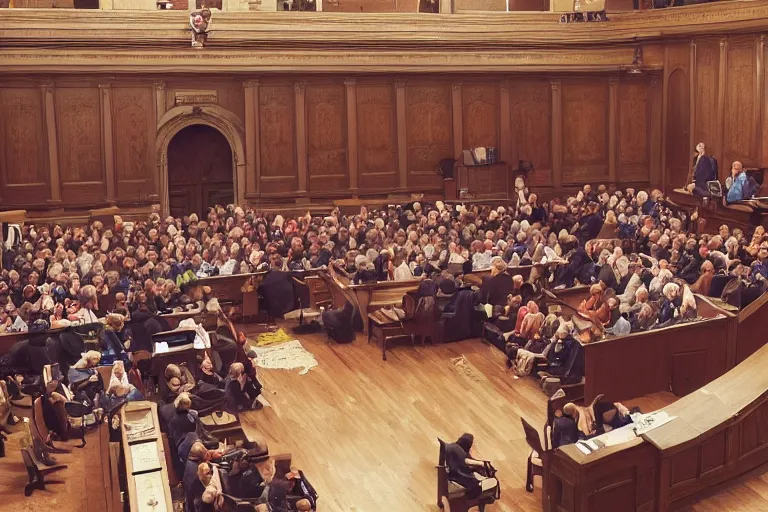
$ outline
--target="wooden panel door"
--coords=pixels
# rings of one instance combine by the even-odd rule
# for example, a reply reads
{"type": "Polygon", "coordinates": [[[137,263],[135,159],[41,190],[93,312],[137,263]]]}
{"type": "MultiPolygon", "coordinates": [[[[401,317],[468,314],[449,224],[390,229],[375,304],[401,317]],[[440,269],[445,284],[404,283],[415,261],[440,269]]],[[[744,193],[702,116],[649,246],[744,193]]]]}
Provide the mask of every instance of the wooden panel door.
{"type": "Polygon", "coordinates": [[[226,205],[234,201],[233,168],[231,147],[225,137],[216,129],[206,125],[193,125],[181,130],[170,142],[168,152],[169,204],[172,215],[176,217],[196,213],[202,217],[206,215],[208,207],[218,205],[226,205]]]}

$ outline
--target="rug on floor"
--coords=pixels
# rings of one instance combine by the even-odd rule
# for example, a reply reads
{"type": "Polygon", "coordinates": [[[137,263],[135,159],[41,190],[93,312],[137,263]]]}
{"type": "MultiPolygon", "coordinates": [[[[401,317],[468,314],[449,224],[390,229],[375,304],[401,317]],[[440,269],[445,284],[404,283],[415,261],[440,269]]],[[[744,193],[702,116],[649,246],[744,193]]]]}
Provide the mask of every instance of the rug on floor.
{"type": "Polygon", "coordinates": [[[486,380],[483,374],[479,371],[468,361],[466,357],[462,355],[462,356],[450,359],[452,364],[453,364],[454,370],[463,375],[476,382],[483,382],[486,380]]]}
{"type": "Polygon", "coordinates": [[[280,369],[289,370],[299,368],[303,369],[298,373],[303,376],[312,368],[319,365],[314,355],[305,349],[297,339],[285,342],[262,347],[256,346],[250,348],[257,354],[256,363],[258,367],[269,369],[280,369]]]}

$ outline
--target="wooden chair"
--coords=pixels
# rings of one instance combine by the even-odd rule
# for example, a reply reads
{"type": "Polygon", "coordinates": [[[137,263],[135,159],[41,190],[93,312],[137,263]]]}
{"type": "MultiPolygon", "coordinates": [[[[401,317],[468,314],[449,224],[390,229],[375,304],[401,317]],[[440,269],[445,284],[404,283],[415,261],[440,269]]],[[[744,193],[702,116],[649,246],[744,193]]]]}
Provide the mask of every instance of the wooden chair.
{"type": "MultiPolygon", "coordinates": [[[[25,496],[30,496],[36,489],[45,490],[46,488],[45,476],[56,471],[66,468],[66,465],[60,464],[48,467],[41,467],[42,465],[37,459],[33,451],[29,447],[21,450],[22,457],[28,474],[28,482],[25,486],[24,491],[25,496]]],[[[63,481],[57,480],[50,480],[46,483],[64,483],[63,481]]]]}
{"type": "Polygon", "coordinates": [[[477,507],[480,512],[484,511],[486,504],[490,503],[494,500],[495,494],[495,489],[493,495],[482,494],[476,498],[470,499],[466,497],[466,489],[460,485],[448,479],[448,472],[445,460],[445,455],[446,445],[444,441],[438,438],[439,446],[439,461],[436,467],[437,473],[437,506],[444,511],[451,512],[467,512],[472,508],[477,507]]]}
{"type": "Polygon", "coordinates": [[[544,431],[544,443],[545,451],[548,451],[552,449],[552,434],[555,418],[562,416],[562,410],[566,403],[570,401],[566,393],[563,389],[560,389],[549,398],[547,405],[547,419],[544,431]]]}
{"type": "MultiPolygon", "coordinates": [[[[70,453],[70,450],[56,447],[53,443],[52,438],[52,432],[48,427],[44,420],[42,400],[47,398],[42,396],[35,399],[33,403],[31,423],[30,426],[30,432],[33,438],[38,438],[47,449],[53,453],[70,453]]],[[[63,404],[53,404],[58,414],[63,419],[69,430],[69,423],[66,417],[66,412],[64,412],[63,404]]]]}
{"type": "Polygon", "coordinates": [[[538,432],[523,418],[521,418],[522,425],[524,430],[527,442],[531,448],[531,452],[528,457],[527,462],[526,491],[533,492],[534,488],[534,476],[538,475],[543,477],[544,473],[544,459],[546,453],[542,446],[538,432]]]}

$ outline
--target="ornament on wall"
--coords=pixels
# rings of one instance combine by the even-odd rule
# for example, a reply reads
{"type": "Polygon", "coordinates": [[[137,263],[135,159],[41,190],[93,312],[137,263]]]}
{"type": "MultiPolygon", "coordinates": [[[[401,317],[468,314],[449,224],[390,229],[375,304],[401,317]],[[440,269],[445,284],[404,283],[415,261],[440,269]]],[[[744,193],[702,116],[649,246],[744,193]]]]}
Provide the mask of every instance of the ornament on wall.
{"type": "Polygon", "coordinates": [[[207,41],[208,35],[210,34],[211,16],[211,11],[204,7],[203,9],[196,11],[190,13],[190,25],[192,33],[192,48],[203,48],[207,41]]]}

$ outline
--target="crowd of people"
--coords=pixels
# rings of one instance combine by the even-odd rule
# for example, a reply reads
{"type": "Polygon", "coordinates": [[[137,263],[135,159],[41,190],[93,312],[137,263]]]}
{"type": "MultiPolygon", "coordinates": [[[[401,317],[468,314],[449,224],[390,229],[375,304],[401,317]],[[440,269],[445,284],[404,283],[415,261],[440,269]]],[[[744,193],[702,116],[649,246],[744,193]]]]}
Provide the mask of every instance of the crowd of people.
{"type": "MultiPolygon", "coordinates": [[[[219,314],[222,344],[216,360],[199,360],[202,379],[194,379],[187,368],[168,365],[160,393],[170,437],[178,448],[180,469],[187,479],[187,462],[194,461],[196,482],[218,482],[227,477],[215,469],[199,469],[217,450],[203,451],[195,442],[207,440],[198,417],[217,410],[235,414],[260,407],[261,387],[243,337],[233,329],[208,287],[195,284],[198,279],[209,276],[265,271],[267,275],[333,266],[356,283],[422,278],[418,299],[429,301],[439,314],[468,307],[480,313],[467,320],[485,326],[485,337],[508,355],[509,364],[518,375],[529,375],[535,367],[560,383],[582,379],[578,341],[669,326],[696,317],[695,293],[711,295],[716,278],[724,278],[740,302],[762,293],[768,272],[768,237],[761,226],[748,233],[722,225],[716,235],[696,235],[696,217],[670,206],[660,191],[617,190],[587,185],[570,197],[542,202],[518,180],[515,201],[502,206],[450,204],[418,201],[345,215],[334,209],[329,215],[288,218],[234,205],[211,208],[203,220],[194,213],[179,219],[151,214],[146,221],[127,222],[116,216],[113,227],[94,222],[84,226],[25,224],[4,244],[0,280],[0,332],[29,331],[29,337],[0,359],[2,376],[40,373],[42,364],[58,363],[77,396],[107,410],[127,400],[142,399],[142,394],[125,376],[138,350],[152,352],[152,335],[170,329],[162,313],[205,310],[219,314]],[[544,291],[588,284],[589,296],[574,310],[551,308],[544,291]],[[101,344],[95,352],[86,351],[89,326],[102,325],[101,344]],[[98,382],[94,368],[101,364],[115,364],[108,387],[98,382]]],[[[325,317],[331,327],[339,318],[325,317]]]]}

